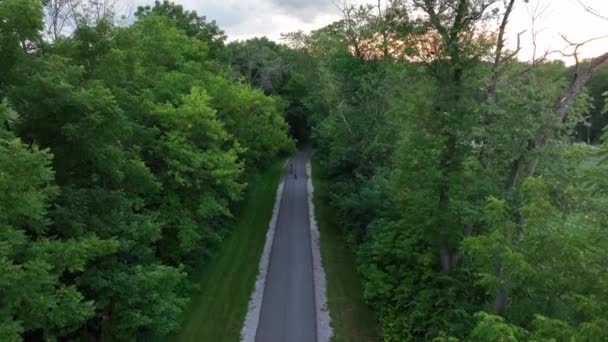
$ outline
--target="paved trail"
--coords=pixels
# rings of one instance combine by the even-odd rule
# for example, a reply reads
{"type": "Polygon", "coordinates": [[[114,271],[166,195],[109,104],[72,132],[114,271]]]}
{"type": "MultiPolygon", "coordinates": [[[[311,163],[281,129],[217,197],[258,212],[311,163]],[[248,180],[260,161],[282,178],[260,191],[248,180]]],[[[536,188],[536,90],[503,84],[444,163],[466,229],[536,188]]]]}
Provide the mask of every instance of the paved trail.
{"type": "Polygon", "coordinates": [[[306,152],[301,152],[290,160],[293,165],[293,171],[297,178],[290,174],[289,165],[287,171],[270,258],[261,310],[256,336],[256,342],[313,342],[317,340],[316,329],[315,296],[313,280],[313,273],[307,189],[306,162],[307,158],[306,152]]]}

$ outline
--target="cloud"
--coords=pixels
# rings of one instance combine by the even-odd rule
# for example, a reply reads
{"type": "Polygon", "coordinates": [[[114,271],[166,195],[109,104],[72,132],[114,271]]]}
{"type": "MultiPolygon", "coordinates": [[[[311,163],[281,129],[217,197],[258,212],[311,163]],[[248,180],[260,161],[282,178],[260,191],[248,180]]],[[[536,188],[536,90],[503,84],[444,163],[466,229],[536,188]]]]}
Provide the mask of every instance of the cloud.
{"type": "MultiPolygon", "coordinates": [[[[196,10],[198,14],[206,16],[208,20],[215,20],[222,29],[227,33],[229,40],[246,39],[258,36],[265,36],[278,41],[282,33],[286,33],[299,30],[309,31],[329,24],[339,18],[339,13],[333,4],[331,0],[207,0],[203,1],[197,0],[171,0],[189,10],[196,10]]],[[[152,5],[155,0],[135,0],[136,5],[152,5]]]]}
{"type": "Polygon", "coordinates": [[[303,22],[309,23],[314,22],[317,17],[324,14],[331,13],[335,14],[337,10],[332,1],[333,0],[269,0],[274,7],[288,15],[297,18],[303,22]]]}
{"type": "MultiPolygon", "coordinates": [[[[196,10],[200,15],[204,15],[210,20],[215,20],[228,36],[229,40],[246,39],[258,36],[265,36],[274,40],[280,40],[281,34],[299,30],[308,31],[321,28],[340,18],[340,13],[332,1],[342,2],[342,0],[171,0],[190,10],[196,10]]],[[[559,34],[566,34],[570,40],[581,42],[589,38],[608,35],[608,26],[606,22],[585,12],[578,2],[573,0],[531,0],[530,4],[518,3],[515,9],[508,27],[508,46],[514,50],[517,39],[517,33],[523,30],[527,30],[521,38],[522,48],[519,57],[525,61],[533,57],[529,9],[538,1],[548,9],[536,24],[536,29],[541,31],[538,37],[538,55],[547,50],[562,48],[564,43],[559,34]]],[[[582,57],[592,57],[604,51],[608,40],[598,40],[585,46],[582,52],[582,57]]],[[[608,0],[583,0],[602,13],[608,13],[608,0]]],[[[122,4],[133,3],[137,5],[152,5],[155,0],[119,0],[122,4]]],[[[362,4],[368,0],[347,0],[353,4],[362,4]]]]}
{"type": "Polygon", "coordinates": [[[324,14],[317,15],[313,21],[305,22],[298,18],[278,12],[258,17],[258,19],[246,21],[235,27],[225,31],[229,33],[229,40],[243,40],[259,36],[265,36],[278,42],[281,38],[281,34],[302,30],[308,32],[320,28],[329,24],[337,19],[336,15],[324,14]]]}

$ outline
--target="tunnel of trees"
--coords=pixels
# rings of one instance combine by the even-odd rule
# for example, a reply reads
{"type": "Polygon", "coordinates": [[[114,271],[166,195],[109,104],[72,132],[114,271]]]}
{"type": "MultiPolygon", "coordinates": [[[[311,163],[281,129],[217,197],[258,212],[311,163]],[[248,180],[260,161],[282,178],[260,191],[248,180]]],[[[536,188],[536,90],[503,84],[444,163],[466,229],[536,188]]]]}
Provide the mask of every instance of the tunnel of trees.
{"type": "Polygon", "coordinates": [[[304,143],[312,143],[340,225],[356,255],[366,301],[375,310],[383,340],[488,341],[595,341],[608,340],[608,188],[606,159],[608,147],[602,140],[608,87],[608,53],[570,66],[545,58],[523,63],[503,42],[512,6],[523,5],[524,0],[393,0],[385,4],[342,7],[344,19],[310,33],[287,33],[280,44],[264,38],[230,42],[215,22],[167,1],[139,8],[131,22],[122,22],[103,1],[0,0],[0,340],[145,340],[164,337],[177,330],[193,284],[188,275],[223,240],[250,176],[304,143]],[[479,30],[492,22],[499,22],[495,30],[479,30]]]}

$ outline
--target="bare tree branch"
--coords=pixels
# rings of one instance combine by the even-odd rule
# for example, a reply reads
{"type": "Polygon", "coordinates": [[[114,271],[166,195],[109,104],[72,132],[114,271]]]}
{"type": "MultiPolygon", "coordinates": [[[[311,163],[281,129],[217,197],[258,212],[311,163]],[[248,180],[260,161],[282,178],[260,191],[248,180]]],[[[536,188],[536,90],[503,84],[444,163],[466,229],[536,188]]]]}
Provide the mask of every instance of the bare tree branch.
{"type": "Polygon", "coordinates": [[[580,63],[579,59],[579,54],[578,50],[585,45],[593,41],[608,38],[608,35],[601,36],[599,37],[595,37],[584,41],[580,43],[575,43],[569,40],[566,35],[563,34],[561,35],[562,39],[569,45],[565,48],[574,48],[573,52],[568,54],[561,51],[556,51],[559,53],[563,56],[566,57],[574,57],[577,68],[580,63]]]}
{"type": "Polygon", "coordinates": [[[590,6],[586,4],[581,0],[576,0],[585,10],[586,11],[591,14],[605,20],[608,20],[608,16],[606,16],[602,14],[598,11],[590,6]]]}

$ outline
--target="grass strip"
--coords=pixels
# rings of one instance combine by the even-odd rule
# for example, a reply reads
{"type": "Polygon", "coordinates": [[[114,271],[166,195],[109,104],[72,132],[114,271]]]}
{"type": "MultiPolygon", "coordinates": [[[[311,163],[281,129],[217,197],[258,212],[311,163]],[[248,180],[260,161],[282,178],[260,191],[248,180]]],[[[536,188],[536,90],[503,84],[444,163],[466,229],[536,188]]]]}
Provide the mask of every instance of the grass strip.
{"type": "Polygon", "coordinates": [[[258,271],[258,263],[265,244],[266,233],[273,209],[277,187],[283,171],[283,160],[274,164],[265,171],[251,180],[232,232],[227,237],[214,256],[208,259],[203,271],[199,274],[199,290],[194,294],[181,331],[171,339],[178,342],[210,341],[217,342],[234,342],[239,340],[240,332],[247,309],[249,298],[254,286],[258,271]]]}
{"type": "Polygon", "coordinates": [[[313,158],[312,163],[313,184],[315,190],[314,194],[315,214],[320,231],[322,260],[327,280],[327,293],[328,303],[334,335],[333,341],[340,342],[364,342],[381,341],[377,327],[376,319],[372,311],[364,302],[361,281],[356,269],[356,263],[355,256],[346,243],[343,233],[340,228],[335,222],[335,215],[327,200],[328,196],[323,185],[324,181],[320,178],[319,165],[313,158]]]}

